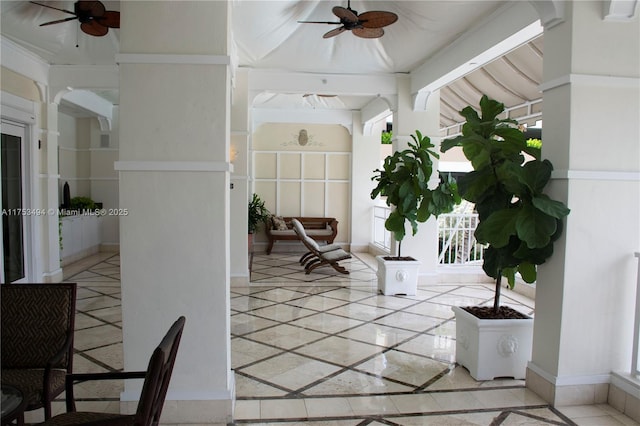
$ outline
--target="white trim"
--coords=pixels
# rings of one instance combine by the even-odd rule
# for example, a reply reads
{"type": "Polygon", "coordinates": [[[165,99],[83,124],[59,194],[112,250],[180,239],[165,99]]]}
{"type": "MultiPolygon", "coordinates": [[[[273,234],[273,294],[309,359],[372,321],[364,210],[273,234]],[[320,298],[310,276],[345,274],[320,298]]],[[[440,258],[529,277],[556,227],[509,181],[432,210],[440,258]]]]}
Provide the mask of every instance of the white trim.
{"type": "Polygon", "coordinates": [[[638,87],[640,79],[636,77],[626,77],[606,75],[578,74],[568,74],[540,84],[538,89],[542,92],[550,90],[569,84],[578,84],[592,86],[604,86],[610,88],[623,88],[634,89],[638,87]]]}
{"type": "Polygon", "coordinates": [[[17,121],[26,124],[32,125],[36,123],[36,107],[35,102],[12,94],[4,91],[0,91],[1,103],[0,115],[5,118],[11,121],[17,121]]]}
{"type": "Polygon", "coordinates": [[[41,128],[37,129],[37,133],[48,136],[60,136],[60,133],[61,132],[48,129],[44,129],[41,128]]]}
{"type": "Polygon", "coordinates": [[[129,53],[117,54],[115,58],[117,64],[174,64],[197,65],[231,65],[230,56],[224,55],[191,55],[169,54],[151,54],[129,53]]]}
{"type": "Polygon", "coordinates": [[[603,6],[604,21],[615,22],[629,22],[635,17],[638,9],[638,0],[605,0],[603,6]]]}
{"type": "Polygon", "coordinates": [[[640,172],[607,171],[587,170],[556,170],[552,172],[552,179],[584,180],[611,181],[636,181],[640,182],[640,172]]]}
{"type": "Polygon", "coordinates": [[[0,39],[0,49],[2,52],[2,66],[10,70],[26,77],[39,83],[48,84],[50,65],[39,56],[34,53],[3,36],[0,39]]]}
{"type": "Polygon", "coordinates": [[[204,161],[116,161],[113,168],[118,171],[153,171],[188,172],[233,172],[234,167],[232,163],[225,162],[211,161],[206,162],[204,161]]]}
{"type": "Polygon", "coordinates": [[[589,385],[598,384],[609,384],[611,381],[611,374],[586,375],[576,376],[555,376],[545,371],[531,361],[528,362],[527,368],[534,372],[548,382],[557,387],[564,386],[589,385]]]}
{"type": "Polygon", "coordinates": [[[119,148],[79,148],[73,147],[59,146],[60,151],[82,152],[119,152],[119,148]]]}
{"type": "Polygon", "coordinates": [[[632,376],[627,373],[623,373],[613,372],[611,375],[611,380],[610,384],[618,388],[631,395],[637,399],[640,399],[640,378],[632,376]]]}
{"type": "Polygon", "coordinates": [[[63,272],[62,268],[59,268],[51,272],[43,272],[42,275],[44,282],[55,282],[53,281],[47,281],[46,279],[50,278],[57,279],[58,276],[62,279],[63,272]]]}
{"type": "Polygon", "coordinates": [[[73,182],[86,181],[119,181],[119,178],[115,177],[60,177],[61,180],[73,182]]]}

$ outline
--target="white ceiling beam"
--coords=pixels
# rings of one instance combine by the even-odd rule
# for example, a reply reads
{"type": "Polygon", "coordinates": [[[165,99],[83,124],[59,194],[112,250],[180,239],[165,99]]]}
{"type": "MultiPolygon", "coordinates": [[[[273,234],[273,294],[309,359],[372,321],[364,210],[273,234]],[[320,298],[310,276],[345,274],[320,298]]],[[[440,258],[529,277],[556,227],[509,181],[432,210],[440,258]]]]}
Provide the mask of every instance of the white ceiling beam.
{"type": "Polygon", "coordinates": [[[394,95],[396,91],[396,78],[394,74],[377,75],[355,74],[322,74],[264,70],[250,69],[249,86],[250,90],[259,92],[266,91],[278,93],[309,93],[339,95],[382,95],[394,95]]]}
{"type": "Polygon", "coordinates": [[[352,135],[353,125],[353,112],[344,110],[311,110],[254,108],[252,112],[253,131],[261,125],[265,123],[293,123],[316,124],[336,124],[344,126],[352,135]]]}
{"type": "Polygon", "coordinates": [[[76,106],[83,110],[96,115],[102,117],[101,128],[103,130],[110,130],[113,117],[113,106],[110,102],[91,92],[84,90],[74,90],[65,93],[62,97],[63,100],[76,106]],[[108,126],[103,125],[106,118],[108,126]]]}
{"type": "Polygon", "coordinates": [[[49,65],[39,57],[28,50],[22,47],[3,36],[0,39],[1,63],[3,67],[29,78],[36,82],[44,85],[48,84],[49,74],[49,65]]]}
{"type": "Polygon", "coordinates": [[[447,48],[440,51],[420,66],[411,72],[411,92],[414,98],[414,110],[424,110],[429,94],[451,83],[536,37],[542,34],[543,28],[539,23],[539,15],[529,2],[511,2],[477,24],[477,25],[454,42],[447,48]]]}

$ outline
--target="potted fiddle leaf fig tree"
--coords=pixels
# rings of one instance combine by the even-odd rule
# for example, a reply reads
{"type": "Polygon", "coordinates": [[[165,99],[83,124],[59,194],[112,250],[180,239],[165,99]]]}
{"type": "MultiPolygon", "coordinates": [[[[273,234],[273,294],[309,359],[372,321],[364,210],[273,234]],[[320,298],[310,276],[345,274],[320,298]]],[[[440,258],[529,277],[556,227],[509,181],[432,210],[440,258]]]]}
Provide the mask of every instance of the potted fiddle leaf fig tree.
{"type": "Polygon", "coordinates": [[[248,241],[249,253],[251,253],[253,249],[253,235],[258,229],[260,225],[266,223],[269,219],[271,215],[270,211],[266,208],[265,203],[258,195],[254,193],[251,200],[248,204],[248,241]]]}
{"type": "Polygon", "coordinates": [[[480,101],[480,115],[473,107],[467,106],[460,113],[466,120],[461,135],[442,142],[440,151],[444,152],[459,145],[474,168],[457,180],[461,197],[473,203],[479,216],[479,223],[475,232],[476,241],[488,245],[484,252],[483,271],[495,280],[494,306],[455,307],[457,362],[468,368],[474,378],[484,380],[502,376],[523,378],[531,352],[533,322],[531,318],[508,307],[500,306],[502,277],[506,277],[509,287],[514,288],[517,273],[528,284],[536,281],[537,265],[543,264],[552,254],[554,242],[559,238],[563,228],[563,218],[569,214],[569,209],[561,202],[550,198],[544,191],[554,168],[549,160],[541,159],[541,144],[528,144],[523,133],[515,120],[497,118],[504,110],[503,104],[484,95],[480,101]],[[501,321],[511,329],[507,331],[497,331],[493,337],[481,330],[484,325],[496,330],[501,321]],[[478,346],[489,349],[489,353],[482,353],[478,346]]]}
{"type": "Polygon", "coordinates": [[[385,228],[392,232],[397,243],[397,256],[378,256],[378,288],[385,295],[401,294],[416,295],[418,272],[420,262],[411,257],[403,257],[401,253],[401,245],[406,233],[405,227],[408,222],[412,230],[412,235],[416,235],[419,223],[427,222],[429,217],[452,211],[454,205],[460,202],[455,181],[452,177],[442,178],[434,189],[429,189],[429,181],[433,172],[433,158],[439,158],[438,154],[431,149],[435,147],[429,138],[416,129],[415,135],[411,135],[413,143],[409,142],[409,148],[402,151],[397,151],[385,159],[382,169],[375,169],[372,179],[378,183],[371,193],[371,198],[375,199],[378,195],[386,197],[386,204],[394,207],[385,223],[385,228]]]}

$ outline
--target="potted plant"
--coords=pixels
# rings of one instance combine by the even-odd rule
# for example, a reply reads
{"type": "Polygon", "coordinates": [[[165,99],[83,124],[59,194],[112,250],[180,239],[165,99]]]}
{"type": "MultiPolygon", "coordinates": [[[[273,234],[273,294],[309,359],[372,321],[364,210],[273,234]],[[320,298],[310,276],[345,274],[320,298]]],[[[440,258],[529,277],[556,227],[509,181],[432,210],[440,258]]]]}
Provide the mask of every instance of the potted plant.
{"type": "Polygon", "coordinates": [[[459,113],[466,119],[461,136],[443,141],[440,151],[445,152],[455,146],[461,146],[466,157],[472,164],[474,170],[457,179],[461,197],[474,203],[479,216],[479,223],[475,232],[476,239],[487,246],[484,254],[483,269],[487,275],[495,279],[495,292],[493,306],[455,308],[457,361],[469,369],[474,379],[485,380],[500,376],[524,377],[531,350],[533,323],[531,318],[508,307],[500,306],[502,276],[506,277],[510,288],[514,287],[517,273],[527,283],[535,283],[537,267],[552,255],[554,242],[559,238],[563,228],[563,219],[570,211],[562,202],[551,199],[544,190],[551,177],[553,167],[550,161],[541,159],[541,144],[527,143],[515,120],[497,118],[504,110],[504,104],[488,98],[485,94],[480,101],[480,114],[469,105],[459,113]],[[494,331],[490,334],[466,327],[489,327],[494,331]],[[501,320],[508,327],[516,327],[506,331],[497,330],[501,320]]]}
{"type": "Polygon", "coordinates": [[[253,193],[251,201],[248,204],[248,240],[249,252],[252,253],[253,239],[253,235],[258,229],[261,223],[265,223],[270,218],[271,214],[265,206],[265,203],[257,194],[253,193]]]}
{"type": "Polygon", "coordinates": [[[372,179],[378,183],[371,193],[371,198],[374,199],[379,195],[386,197],[386,205],[394,207],[385,223],[385,228],[392,232],[397,243],[397,256],[378,256],[378,288],[384,294],[399,294],[416,295],[417,277],[420,262],[411,257],[401,257],[401,243],[405,236],[405,226],[408,221],[412,230],[412,235],[416,235],[419,223],[426,222],[432,214],[434,216],[451,211],[454,205],[460,201],[455,182],[450,176],[440,181],[436,188],[430,190],[429,183],[433,170],[433,158],[439,158],[438,154],[431,149],[435,147],[428,137],[423,135],[417,129],[414,135],[410,135],[414,143],[409,142],[409,148],[386,157],[382,169],[375,169],[372,179]]]}

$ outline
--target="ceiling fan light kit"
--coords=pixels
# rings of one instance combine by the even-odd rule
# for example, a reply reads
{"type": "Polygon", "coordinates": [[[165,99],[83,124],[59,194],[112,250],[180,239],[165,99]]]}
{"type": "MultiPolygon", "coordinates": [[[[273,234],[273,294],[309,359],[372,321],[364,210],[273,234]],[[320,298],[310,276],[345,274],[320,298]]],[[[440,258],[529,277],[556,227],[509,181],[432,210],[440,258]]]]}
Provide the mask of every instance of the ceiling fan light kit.
{"type": "Polygon", "coordinates": [[[100,37],[106,35],[110,28],[120,28],[120,12],[116,11],[107,11],[103,3],[99,1],[86,1],[82,0],[74,2],[74,10],[71,11],[32,1],[29,3],[56,10],[69,14],[74,16],[58,20],[47,22],[39,25],[46,26],[76,20],[80,21],[80,29],[85,33],[93,36],[100,37]]]}
{"type": "Polygon", "coordinates": [[[398,20],[398,16],[394,13],[386,11],[369,11],[358,15],[357,11],[350,8],[350,0],[348,0],[348,4],[347,8],[338,6],[333,7],[332,11],[340,20],[339,22],[331,21],[297,21],[300,23],[312,23],[336,25],[342,25],[323,34],[323,38],[330,38],[338,35],[347,30],[351,31],[355,35],[362,38],[378,38],[384,35],[383,27],[390,25],[398,20]]]}

